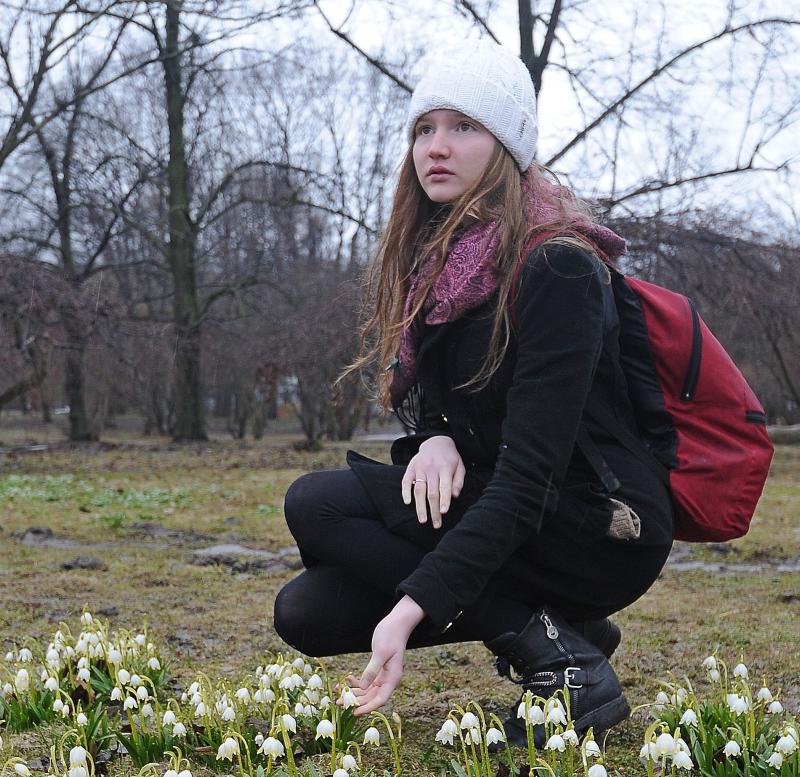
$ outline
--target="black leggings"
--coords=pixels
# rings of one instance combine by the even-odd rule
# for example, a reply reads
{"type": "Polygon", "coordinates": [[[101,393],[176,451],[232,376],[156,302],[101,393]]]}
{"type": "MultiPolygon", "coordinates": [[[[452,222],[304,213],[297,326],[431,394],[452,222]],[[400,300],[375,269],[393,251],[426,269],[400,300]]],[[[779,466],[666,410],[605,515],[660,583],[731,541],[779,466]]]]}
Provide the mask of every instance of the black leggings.
{"type": "MultiPolygon", "coordinates": [[[[388,528],[357,475],[350,469],[314,472],[301,477],[292,484],[285,497],[285,518],[300,550],[306,570],[280,590],[274,605],[275,629],[286,642],[307,655],[322,656],[370,650],[373,628],[396,604],[395,587],[415,570],[423,557],[458,520],[468,505],[454,506],[443,518],[443,527],[435,531],[429,522],[420,525],[409,507],[409,519],[388,528]]],[[[578,546],[555,531],[536,537],[493,578],[485,590],[445,633],[435,630],[426,618],[412,634],[408,647],[476,640],[489,641],[504,633],[520,631],[543,604],[553,605],[571,621],[602,618],[640,597],[655,580],[667,556],[669,548],[630,548],[606,541],[578,546]]]]}

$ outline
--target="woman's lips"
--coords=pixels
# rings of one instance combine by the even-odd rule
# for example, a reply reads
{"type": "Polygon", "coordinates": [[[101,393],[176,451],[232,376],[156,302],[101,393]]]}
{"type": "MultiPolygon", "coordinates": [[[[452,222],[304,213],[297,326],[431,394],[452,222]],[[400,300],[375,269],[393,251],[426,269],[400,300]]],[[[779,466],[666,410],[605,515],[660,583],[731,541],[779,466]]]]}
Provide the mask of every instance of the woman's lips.
{"type": "Polygon", "coordinates": [[[436,166],[431,168],[428,174],[429,178],[434,181],[444,181],[449,177],[453,175],[452,171],[440,166],[436,166]]]}

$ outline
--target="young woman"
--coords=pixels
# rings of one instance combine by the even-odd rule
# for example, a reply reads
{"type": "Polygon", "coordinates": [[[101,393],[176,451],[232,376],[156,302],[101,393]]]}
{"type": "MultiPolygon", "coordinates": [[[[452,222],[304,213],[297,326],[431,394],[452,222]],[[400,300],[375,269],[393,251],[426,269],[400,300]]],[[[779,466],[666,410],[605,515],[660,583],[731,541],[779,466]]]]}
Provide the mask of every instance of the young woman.
{"type": "MultiPolygon", "coordinates": [[[[378,363],[378,397],[416,431],[392,444],[392,466],[348,452],[349,469],[312,473],[299,478],[286,494],[285,515],[307,569],[280,592],[275,602],[275,627],[285,641],[309,655],[373,651],[362,677],[352,679],[361,715],[384,704],[401,679],[406,647],[480,639],[497,657],[498,669],[538,695],[548,696],[566,685],[577,730],[604,730],[628,716],[629,708],[608,658],[619,644],[620,630],[606,618],[640,597],[654,582],[668,555],[674,534],[670,499],[662,480],[592,420],[591,407],[603,406],[632,431],[637,430],[619,357],[618,324],[608,265],[624,252],[624,240],[591,220],[588,209],[533,162],[537,138],[534,88],[519,57],[485,41],[433,60],[412,96],[408,122],[410,147],[402,164],[393,207],[370,278],[371,315],[364,328],[364,353],[356,366],[378,363]]],[[[512,716],[506,727],[511,742],[524,742],[524,726],[512,716]]]]}

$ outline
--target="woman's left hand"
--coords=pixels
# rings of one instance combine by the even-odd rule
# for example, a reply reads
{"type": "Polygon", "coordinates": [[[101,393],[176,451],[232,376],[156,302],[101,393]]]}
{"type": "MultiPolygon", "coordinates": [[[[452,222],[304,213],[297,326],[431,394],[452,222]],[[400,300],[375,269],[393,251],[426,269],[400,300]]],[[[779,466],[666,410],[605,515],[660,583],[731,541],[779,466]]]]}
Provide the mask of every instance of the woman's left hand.
{"type": "Polygon", "coordinates": [[[402,678],[404,654],[409,637],[415,627],[426,617],[424,611],[408,596],[404,596],[386,617],[378,623],[373,633],[372,644],[372,655],[360,679],[351,675],[348,679],[359,705],[354,710],[356,716],[368,714],[386,703],[402,678]]]}

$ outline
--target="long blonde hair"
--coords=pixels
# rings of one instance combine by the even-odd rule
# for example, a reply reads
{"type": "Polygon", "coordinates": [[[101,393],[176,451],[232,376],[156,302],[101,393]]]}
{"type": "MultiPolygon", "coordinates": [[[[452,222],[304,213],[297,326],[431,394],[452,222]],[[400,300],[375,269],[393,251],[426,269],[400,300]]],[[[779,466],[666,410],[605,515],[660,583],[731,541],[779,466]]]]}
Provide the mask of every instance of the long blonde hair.
{"type": "Polygon", "coordinates": [[[474,387],[476,391],[485,386],[502,361],[510,342],[511,322],[508,301],[522,252],[527,244],[539,234],[557,233],[543,243],[566,243],[596,254],[596,248],[580,234],[592,221],[591,208],[564,186],[553,186],[554,175],[535,162],[526,174],[534,198],[549,205],[558,216],[541,223],[530,224],[528,200],[517,163],[499,142],[482,177],[456,201],[442,205],[432,202],[425,193],[417,177],[410,147],[402,161],[391,213],[376,254],[367,271],[364,295],[359,357],[340,375],[339,381],[355,370],[377,366],[375,385],[377,399],[385,412],[390,408],[391,368],[398,351],[403,330],[415,320],[447,260],[447,250],[456,231],[468,224],[495,221],[500,232],[495,257],[498,276],[499,302],[494,318],[489,350],[478,373],[459,388],[474,387]],[[427,255],[433,256],[433,271],[420,281],[409,315],[403,314],[413,272],[427,255]]]}

